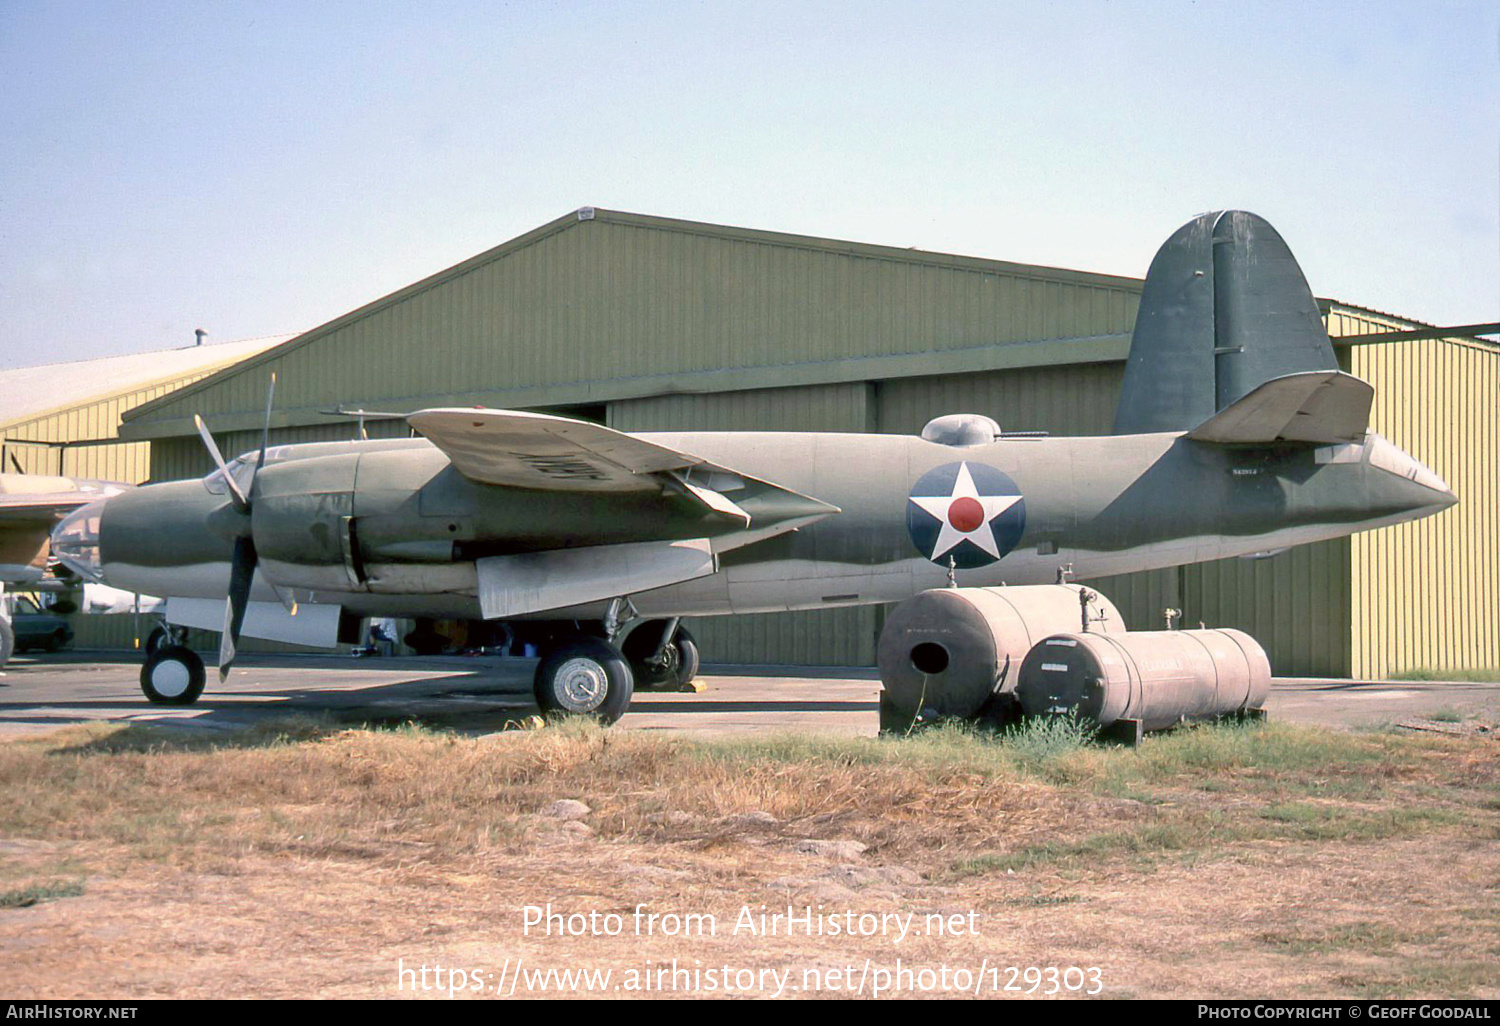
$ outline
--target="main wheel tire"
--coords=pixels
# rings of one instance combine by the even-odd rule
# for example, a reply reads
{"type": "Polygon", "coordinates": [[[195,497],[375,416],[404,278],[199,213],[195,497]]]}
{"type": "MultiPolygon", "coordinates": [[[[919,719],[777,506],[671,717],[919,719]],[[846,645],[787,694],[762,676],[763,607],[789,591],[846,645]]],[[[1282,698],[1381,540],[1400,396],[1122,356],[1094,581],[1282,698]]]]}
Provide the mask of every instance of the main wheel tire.
{"type": "Polygon", "coordinates": [[[700,652],[695,640],[689,632],[679,627],[674,643],[680,652],[680,670],[678,680],[679,686],[690,684],[696,677],[700,668],[700,652]]]}
{"type": "Polygon", "coordinates": [[[143,692],[150,703],[166,705],[189,705],[196,701],[203,691],[206,677],[203,661],[196,653],[186,647],[168,645],[149,655],[142,669],[140,679],[143,692]]]}
{"type": "Polygon", "coordinates": [[[69,640],[64,630],[59,629],[52,634],[49,638],[45,650],[51,653],[56,653],[61,651],[67,647],[69,640]]]}
{"type": "Polygon", "coordinates": [[[590,716],[606,725],[616,722],[628,708],[633,693],[634,679],[629,664],[620,652],[601,638],[575,637],[560,643],[542,659],[537,668],[534,680],[535,697],[544,714],[569,714],[590,716]]]}
{"type": "Polygon", "coordinates": [[[641,687],[660,690],[673,690],[688,684],[697,675],[699,664],[698,648],[691,635],[679,626],[671,642],[662,650],[662,660],[656,661],[654,657],[661,641],[661,630],[666,627],[666,621],[657,624],[645,625],[638,628],[629,635],[623,647],[623,653],[629,662],[636,681],[641,687]]]}

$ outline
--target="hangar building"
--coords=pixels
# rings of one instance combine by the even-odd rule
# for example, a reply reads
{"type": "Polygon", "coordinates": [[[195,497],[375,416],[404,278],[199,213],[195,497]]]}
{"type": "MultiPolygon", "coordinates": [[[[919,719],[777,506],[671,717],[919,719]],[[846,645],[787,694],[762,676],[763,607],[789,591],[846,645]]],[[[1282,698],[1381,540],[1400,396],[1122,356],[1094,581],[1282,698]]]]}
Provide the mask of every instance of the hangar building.
{"type": "MultiPolygon", "coordinates": [[[[328,413],[339,405],[405,412],[428,406],[474,404],[569,413],[625,430],[756,429],[916,432],[933,416],[956,412],[990,414],[1007,429],[1082,435],[1110,432],[1141,285],[1138,279],[583,208],[125,414],[121,437],[149,443],[153,479],[199,476],[211,468],[191,421],[203,413],[230,454],[257,446],[269,371],[278,371],[274,439],[286,442],[352,437],[351,421],[328,413]]],[[[1470,669],[1500,666],[1500,347],[1477,338],[1403,339],[1419,322],[1332,300],[1321,300],[1343,366],[1376,386],[1373,426],[1442,475],[1462,498],[1458,506],[1427,520],[1254,560],[1230,560],[1097,581],[1137,628],[1160,625],[1164,607],[1182,608],[1185,622],[1244,628],[1264,642],[1278,674],[1365,677],[1422,669],[1470,669]]],[[[870,665],[884,610],[869,607],[715,618],[692,625],[706,660],[713,662],[870,665]]],[[[372,422],[371,436],[406,432],[404,421],[372,422]]]]}
{"type": "MultiPolygon", "coordinates": [[[[91,478],[137,485],[150,476],[150,444],[119,438],[120,418],[127,411],[296,336],[282,335],[187,347],[88,360],[0,370],[0,462],[5,472],[91,478]]],[[[132,644],[131,626],[114,617],[78,616],[73,618],[77,647],[86,648],[132,644]]]]}
{"type": "Polygon", "coordinates": [[[137,485],[149,477],[149,444],[119,439],[120,417],[124,412],[297,336],[279,335],[224,343],[193,346],[95,359],[0,370],[0,461],[7,472],[93,478],[137,485]]]}

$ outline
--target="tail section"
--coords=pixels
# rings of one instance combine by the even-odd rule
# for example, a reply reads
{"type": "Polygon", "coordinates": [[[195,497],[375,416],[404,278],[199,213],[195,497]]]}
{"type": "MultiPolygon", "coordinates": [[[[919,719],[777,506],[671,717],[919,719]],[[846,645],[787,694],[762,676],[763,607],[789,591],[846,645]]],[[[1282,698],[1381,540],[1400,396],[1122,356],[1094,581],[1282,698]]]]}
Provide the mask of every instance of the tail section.
{"type": "Polygon", "coordinates": [[[1339,370],[1315,301],[1296,260],[1275,229],[1261,217],[1241,210],[1203,213],[1177,230],[1157,252],[1145,280],[1114,428],[1116,434],[1194,430],[1272,379],[1314,371],[1339,370]]]}

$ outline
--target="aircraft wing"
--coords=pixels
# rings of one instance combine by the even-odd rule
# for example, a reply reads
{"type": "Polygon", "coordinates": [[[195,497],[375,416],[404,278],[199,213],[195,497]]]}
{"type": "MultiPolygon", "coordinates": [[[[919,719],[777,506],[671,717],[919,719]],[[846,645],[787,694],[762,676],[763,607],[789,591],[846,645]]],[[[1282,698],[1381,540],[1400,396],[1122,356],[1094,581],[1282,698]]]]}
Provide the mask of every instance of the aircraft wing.
{"type": "Polygon", "coordinates": [[[552,415],[505,410],[459,409],[428,409],[408,415],[409,424],[441,449],[463,475],[481,483],[547,490],[582,491],[655,491],[659,486],[649,475],[694,467],[705,461],[600,425],[552,415]]]}
{"type": "Polygon", "coordinates": [[[757,510],[757,522],[779,522],[840,512],[833,505],[645,439],[588,422],[543,414],[478,408],[421,410],[408,416],[410,425],[440,448],[463,476],[485,484],[540,490],[595,493],[670,492],[684,496],[711,513],[750,527],[752,514],[739,504],[748,500],[757,510]]]}
{"type": "Polygon", "coordinates": [[[17,493],[0,493],[0,524],[30,523],[49,524],[58,517],[99,498],[99,492],[66,492],[29,494],[17,493]]]}
{"type": "Polygon", "coordinates": [[[1331,369],[1290,374],[1268,380],[1187,434],[1188,438],[1198,441],[1234,445],[1271,444],[1281,442],[1315,444],[1359,442],[1367,432],[1374,388],[1355,376],[1331,369]]]}
{"type": "Polygon", "coordinates": [[[732,522],[732,530],[694,539],[665,539],[479,558],[476,562],[481,607],[487,620],[579,605],[683,582],[717,572],[720,553],[790,531],[841,511],[832,504],[636,436],[591,423],[551,415],[479,408],[421,410],[408,416],[409,424],[444,452],[461,475],[485,484],[537,490],[601,494],[639,492],[675,495],[696,503],[704,513],[732,522]]]}

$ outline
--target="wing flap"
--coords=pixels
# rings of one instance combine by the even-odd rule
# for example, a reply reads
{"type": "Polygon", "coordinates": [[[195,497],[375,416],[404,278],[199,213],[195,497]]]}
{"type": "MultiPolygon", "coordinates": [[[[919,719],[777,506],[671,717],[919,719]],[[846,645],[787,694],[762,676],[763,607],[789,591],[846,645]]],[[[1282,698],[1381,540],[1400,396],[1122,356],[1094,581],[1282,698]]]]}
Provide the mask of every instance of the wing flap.
{"type": "Polygon", "coordinates": [[[482,558],[476,561],[481,612],[485,619],[499,619],[589,603],[658,588],[713,574],[718,568],[709,539],[643,542],[556,550],[482,558]]]}
{"type": "Polygon", "coordinates": [[[1275,378],[1261,384],[1186,435],[1196,441],[1230,445],[1247,445],[1283,443],[1328,444],[1355,442],[1365,437],[1374,393],[1373,387],[1359,378],[1340,371],[1308,371],[1275,378]]]}
{"type": "MultiPolygon", "coordinates": [[[[278,602],[249,601],[240,632],[242,636],[322,648],[332,648],[336,646],[341,606],[321,604],[303,604],[293,614],[278,602]]],[[[168,623],[216,632],[224,629],[225,600],[169,597],[166,601],[165,617],[168,623]]]]}
{"type": "Polygon", "coordinates": [[[673,472],[671,476],[689,495],[710,511],[730,519],[740,521],[741,526],[748,527],[751,521],[751,516],[735,502],[720,492],[708,487],[693,483],[685,475],[673,472]]]}

